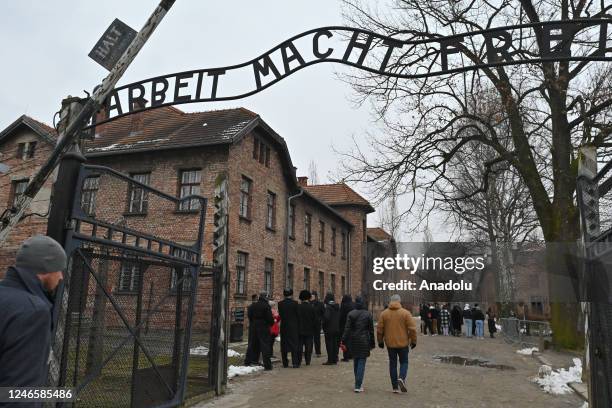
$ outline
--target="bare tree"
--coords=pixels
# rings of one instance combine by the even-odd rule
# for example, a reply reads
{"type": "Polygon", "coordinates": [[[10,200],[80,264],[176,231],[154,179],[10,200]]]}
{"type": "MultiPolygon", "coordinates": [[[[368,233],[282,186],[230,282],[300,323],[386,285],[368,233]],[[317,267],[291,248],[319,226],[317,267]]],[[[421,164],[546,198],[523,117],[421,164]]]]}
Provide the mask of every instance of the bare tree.
{"type": "MultiPolygon", "coordinates": [[[[453,73],[444,76],[407,80],[360,72],[348,74],[345,78],[356,90],[356,102],[371,101],[385,129],[384,134],[372,136],[370,141],[371,151],[366,153],[357,147],[345,155],[344,170],[346,180],[362,182],[376,194],[383,195],[390,191],[413,195],[412,205],[407,209],[428,215],[435,206],[435,186],[448,179],[448,169],[453,159],[471,143],[487,146],[496,154],[483,163],[484,175],[479,191],[485,192],[488,177],[498,165],[507,165],[519,176],[528,192],[545,241],[573,244],[579,236],[579,221],[575,199],[578,147],[589,144],[604,150],[611,146],[607,141],[612,129],[608,124],[612,111],[611,71],[609,63],[590,63],[586,61],[544,62],[539,64],[486,67],[474,71],[453,73]],[[502,109],[498,122],[507,122],[509,130],[507,138],[473,109],[474,103],[487,89],[494,89],[497,103],[502,109]]],[[[606,17],[612,6],[583,0],[565,0],[555,1],[509,0],[490,1],[392,0],[392,12],[360,0],[343,0],[346,18],[351,24],[403,40],[419,40],[489,28],[526,23],[536,24],[531,30],[524,30],[508,51],[518,58],[543,55],[544,31],[538,23],[551,20],[578,20],[584,17],[606,17]]],[[[575,347],[581,343],[575,305],[552,304],[552,321],[555,340],[560,346],[575,347]]],[[[403,65],[401,58],[389,69],[399,72],[440,69],[440,58],[433,60],[418,57],[432,52],[424,42],[414,42],[401,52],[412,59],[411,66],[403,65]]],[[[571,34],[572,55],[588,56],[611,51],[592,48],[598,41],[594,33],[580,31],[571,34]]],[[[487,48],[476,38],[457,45],[461,59],[472,64],[485,64],[487,48]]],[[[367,57],[382,60],[385,50],[374,45],[367,57]]],[[[568,265],[548,265],[565,269],[568,265]]],[[[559,283],[550,281],[551,289],[559,283]]],[[[607,45],[612,34],[608,32],[607,45]]]]}
{"type": "Polygon", "coordinates": [[[312,184],[319,184],[319,182],[318,171],[316,162],[314,160],[310,160],[309,165],[308,171],[308,175],[309,179],[312,184]]]}
{"type": "Polygon", "coordinates": [[[396,194],[391,194],[382,204],[379,216],[379,221],[380,227],[390,234],[393,239],[397,241],[401,232],[400,229],[402,221],[402,218],[399,213],[399,209],[396,194]]]}

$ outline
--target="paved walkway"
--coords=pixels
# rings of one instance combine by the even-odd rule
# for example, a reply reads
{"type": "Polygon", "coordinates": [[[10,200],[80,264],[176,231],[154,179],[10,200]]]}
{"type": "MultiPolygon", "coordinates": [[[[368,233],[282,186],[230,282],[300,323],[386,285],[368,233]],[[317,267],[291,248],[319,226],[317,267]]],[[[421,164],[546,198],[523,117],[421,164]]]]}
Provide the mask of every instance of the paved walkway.
{"type": "MultiPolygon", "coordinates": [[[[325,358],[314,359],[311,366],[298,369],[284,369],[278,365],[271,371],[231,380],[227,396],[197,405],[201,408],[294,407],[355,408],[402,407],[429,408],[464,408],[514,407],[579,408],[583,402],[574,394],[555,396],[543,393],[529,378],[536,375],[540,364],[532,356],[523,356],[516,353],[517,347],[507,344],[501,339],[478,340],[440,336],[428,337],[420,336],[418,346],[410,354],[410,362],[407,394],[392,394],[389,380],[386,350],[376,349],[367,362],[363,394],[354,394],[352,363],[341,363],[337,366],[321,366],[325,358]],[[440,363],[433,359],[437,355],[455,355],[486,360],[494,364],[511,366],[515,369],[489,368],[440,363]]],[[[278,356],[278,343],[274,349],[278,356]]]]}

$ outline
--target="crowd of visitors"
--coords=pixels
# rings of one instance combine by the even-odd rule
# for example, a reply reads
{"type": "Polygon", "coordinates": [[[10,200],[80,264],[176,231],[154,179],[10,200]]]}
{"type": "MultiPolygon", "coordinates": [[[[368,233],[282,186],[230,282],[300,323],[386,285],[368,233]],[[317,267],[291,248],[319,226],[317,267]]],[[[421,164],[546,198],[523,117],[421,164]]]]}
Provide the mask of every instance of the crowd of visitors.
{"type": "Polygon", "coordinates": [[[460,336],[464,335],[469,338],[484,339],[484,328],[486,319],[489,334],[492,339],[497,331],[495,314],[490,307],[485,315],[477,303],[472,306],[466,302],[462,310],[460,305],[456,304],[451,308],[451,304],[446,304],[440,305],[436,303],[434,304],[420,304],[421,333],[425,335],[436,336],[434,335],[455,336],[460,336]]]}
{"type": "Polygon", "coordinates": [[[399,295],[391,296],[391,303],[380,316],[375,334],[373,316],[367,309],[364,299],[358,296],[354,301],[350,295],[344,295],[340,304],[337,304],[333,293],[327,293],[321,303],[317,292],[302,290],[299,294],[299,302],[293,299],[293,290],[287,289],[283,292],[284,299],[278,302],[268,299],[266,292],[253,297],[253,303],[248,307],[249,331],[245,365],[260,364],[260,357],[265,370],[272,370],[271,358],[276,338],[280,333],[280,347],[282,366],[287,369],[290,365],[289,356],[291,354],[291,367],[298,368],[303,364],[309,366],[312,362],[312,356],[321,357],[321,330],[323,330],[327,359],[322,365],[337,365],[339,360],[339,351],[342,350],[342,362],[353,360],[354,378],[354,392],[359,393],[364,391],[363,384],[367,360],[377,341],[380,348],[388,347],[390,376],[393,393],[407,392],[406,379],[408,368],[408,354],[410,349],[416,347],[417,333],[416,324],[410,312],[402,307],[399,295]],[[399,359],[399,375],[397,364],[399,359]]]}

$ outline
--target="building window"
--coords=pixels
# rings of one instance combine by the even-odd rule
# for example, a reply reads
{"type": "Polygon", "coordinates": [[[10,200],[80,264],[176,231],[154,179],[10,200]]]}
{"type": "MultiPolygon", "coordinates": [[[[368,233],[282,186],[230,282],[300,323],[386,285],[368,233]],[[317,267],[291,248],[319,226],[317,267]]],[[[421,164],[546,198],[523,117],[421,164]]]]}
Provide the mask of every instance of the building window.
{"type": "Polygon", "coordinates": [[[118,292],[129,293],[133,293],[138,291],[141,277],[141,271],[139,265],[134,263],[129,263],[127,262],[122,264],[119,277],[118,288],[118,292]]]}
{"type": "Polygon", "coordinates": [[[240,191],[240,200],[239,215],[244,218],[249,219],[251,215],[250,210],[251,197],[252,181],[249,179],[243,176],[241,180],[240,191]]]}
{"type": "Polygon", "coordinates": [[[306,290],[310,290],[310,268],[305,267],[304,270],[303,285],[303,289],[306,290]]]}
{"type": "Polygon", "coordinates": [[[336,255],[336,228],[334,227],[332,227],[331,234],[331,255],[334,256],[336,255]]]}
{"type": "MultiPolygon", "coordinates": [[[[191,170],[184,170],[180,172],[180,180],[179,199],[191,195],[200,195],[201,170],[197,169],[193,169],[191,170]]],[[[197,211],[200,207],[200,201],[195,198],[183,201],[181,201],[179,209],[181,211],[197,211]]]]}
{"type": "Polygon", "coordinates": [[[255,137],[254,140],[253,155],[253,159],[258,160],[259,154],[259,139],[255,137]]]}
{"type": "MultiPolygon", "coordinates": [[[[175,293],[177,289],[177,282],[182,279],[187,270],[182,266],[172,267],[171,279],[170,284],[170,290],[175,293]]],[[[172,255],[180,258],[190,260],[190,254],[185,250],[178,248],[174,248],[172,251],[172,255]]],[[[188,276],[183,279],[182,284],[182,291],[185,292],[189,291],[191,287],[191,278],[188,276]]]]}
{"type": "Polygon", "coordinates": [[[270,160],[271,148],[262,140],[256,137],[254,140],[253,155],[253,159],[258,160],[260,164],[264,164],[266,167],[270,167],[270,160]]]}
{"type": "Polygon", "coordinates": [[[85,214],[90,215],[94,215],[95,211],[96,198],[99,187],[99,176],[93,176],[85,179],[83,184],[81,200],[81,207],[85,214]]]}
{"type": "Polygon", "coordinates": [[[324,251],[325,249],[325,224],[323,221],[319,221],[319,250],[324,251]]]}
{"type": "Polygon", "coordinates": [[[266,227],[271,230],[274,230],[276,226],[276,194],[272,192],[268,191],[267,198],[267,206],[266,227]]]}
{"type": "Polygon", "coordinates": [[[347,235],[345,231],[342,231],[341,236],[341,253],[342,259],[346,259],[347,253],[347,235]]]}
{"type": "Polygon", "coordinates": [[[318,283],[319,288],[318,289],[321,294],[325,293],[325,288],[324,273],[323,271],[319,271],[318,280],[319,280],[318,283]]]}
{"type": "Polygon", "coordinates": [[[342,276],[341,279],[341,293],[343,297],[347,292],[346,289],[346,280],[345,276],[342,276]]]}
{"type": "Polygon", "coordinates": [[[236,270],[237,274],[236,279],[236,294],[242,295],[246,295],[246,284],[247,268],[248,254],[243,252],[237,252],[236,270]]]}
{"type": "Polygon", "coordinates": [[[269,146],[266,146],[265,155],[265,166],[269,168],[270,166],[270,156],[271,150],[269,146]]]}
{"type": "Polygon", "coordinates": [[[293,239],[295,239],[295,222],[296,208],[295,204],[291,204],[289,208],[289,237],[293,239]]]}
{"type": "Polygon", "coordinates": [[[272,290],[273,268],[273,260],[269,258],[265,258],[264,267],[264,284],[263,289],[270,297],[272,294],[272,290]]]}
{"type": "Polygon", "coordinates": [[[287,271],[285,279],[285,289],[293,289],[294,275],[294,265],[292,264],[288,264],[287,267],[287,271]]]}
{"type": "Polygon", "coordinates": [[[332,273],[331,275],[330,273],[330,290],[334,295],[336,292],[336,275],[332,273]]]}
{"type": "Polygon", "coordinates": [[[17,152],[16,157],[23,160],[29,159],[34,157],[36,147],[37,143],[36,141],[30,141],[32,142],[19,143],[17,147],[17,152]]]}
{"type": "Polygon", "coordinates": [[[310,245],[311,245],[312,231],[311,232],[312,226],[312,215],[307,213],[305,214],[304,231],[304,240],[305,244],[310,245]]]}
{"type": "MultiPolygon", "coordinates": [[[[130,184],[129,192],[129,196],[128,213],[135,214],[146,214],[148,207],[148,194],[147,190],[136,184],[130,184]]],[[[129,176],[136,181],[149,186],[150,180],[150,173],[134,173],[129,176]]]]}
{"type": "Polygon", "coordinates": [[[16,207],[17,204],[20,198],[24,193],[28,184],[29,180],[28,179],[25,179],[21,180],[13,181],[12,186],[12,192],[11,196],[12,198],[10,201],[11,207],[16,207]]]}

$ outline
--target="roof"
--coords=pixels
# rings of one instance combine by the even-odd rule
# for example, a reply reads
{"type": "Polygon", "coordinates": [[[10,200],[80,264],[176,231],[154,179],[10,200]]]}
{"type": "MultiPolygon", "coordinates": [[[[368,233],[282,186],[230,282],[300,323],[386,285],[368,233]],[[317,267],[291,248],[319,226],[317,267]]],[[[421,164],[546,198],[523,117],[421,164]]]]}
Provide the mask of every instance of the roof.
{"type": "Polygon", "coordinates": [[[50,144],[55,145],[57,138],[57,134],[54,128],[44,123],[34,119],[26,115],[22,115],[16,120],[0,132],[0,143],[22,125],[28,127],[44,140],[50,144]]]}
{"type": "Polygon", "coordinates": [[[225,144],[233,143],[242,135],[252,129],[259,118],[255,113],[243,108],[187,113],[173,107],[163,107],[129,115],[98,126],[95,139],[87,143],[85,153],[92,156],[107,155],[119,153],[134,153],[142,151],[171,149],[198,146],[225,144]]]}
{"type": "Polygon", "coordinates": [[[375,211],[368,200],[367,200],[356,192],[345,183],[336,183],[338,184],[310,185],[304,187],[307,191],[316,197],[332,206],[343,206],[348,205],[365,207],[369,213],[375,211]]]}
{"type": "Polygon", "coordinates": [[[376,241],[389,241],[393,239],[393,237],[387,232],[382,228],[378,227],[373,227],[375,228],[367,228],[367,236],[371,238],[376,241]]]}

